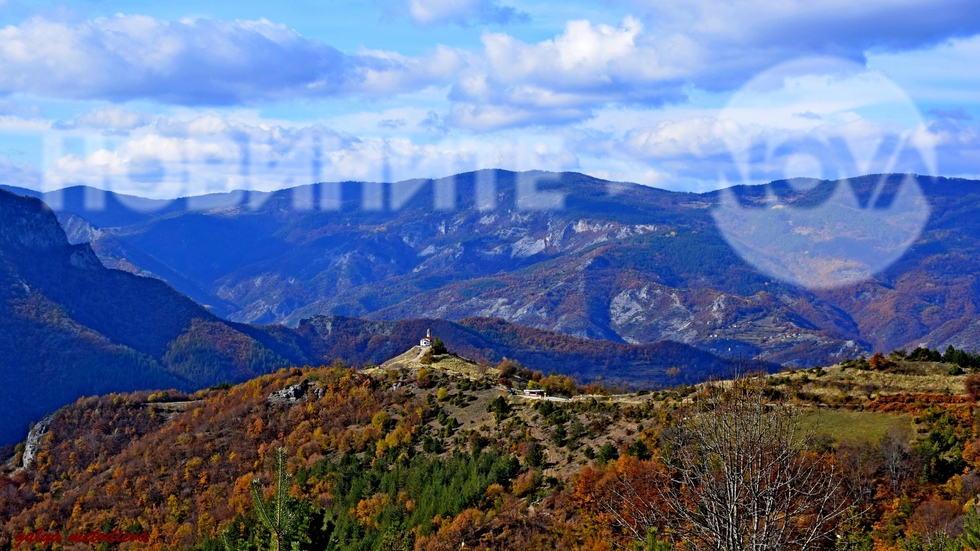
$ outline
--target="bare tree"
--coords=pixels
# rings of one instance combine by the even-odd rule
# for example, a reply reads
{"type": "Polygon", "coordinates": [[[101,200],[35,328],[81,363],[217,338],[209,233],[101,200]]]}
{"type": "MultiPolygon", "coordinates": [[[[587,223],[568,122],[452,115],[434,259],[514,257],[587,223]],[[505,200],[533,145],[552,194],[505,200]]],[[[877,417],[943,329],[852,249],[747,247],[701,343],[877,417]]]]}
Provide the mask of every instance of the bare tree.
{"type": "Polygon", "coordinates": [[[908,484],[914,480],[916,475],[921,470],[921,464],[910,443],[910,436],[907,431],[894,427],[880,440],[878,447],[883,460],[882,469],[885,476],[888,481],[891,492],[896,496],[903,494],[908,484]]]}
{"type": "Polygon", "coordinates": [[[800,427],[800,410],[791,406],[768,403],[764,393],[764,383],[761,379],[739,378],[731,386],[711,385],[700,395],[688,417],[679,423],[675,430],[664,435],[663,458],[667,483],[659,486],[662,522],[675,539],[693,543],[699,548],[723,551],[815,549],[833,545],[832,538],[837,525],[850,510],[841,470],[831,456],[810,451],[806,447],[806,433],[800,427]]]}

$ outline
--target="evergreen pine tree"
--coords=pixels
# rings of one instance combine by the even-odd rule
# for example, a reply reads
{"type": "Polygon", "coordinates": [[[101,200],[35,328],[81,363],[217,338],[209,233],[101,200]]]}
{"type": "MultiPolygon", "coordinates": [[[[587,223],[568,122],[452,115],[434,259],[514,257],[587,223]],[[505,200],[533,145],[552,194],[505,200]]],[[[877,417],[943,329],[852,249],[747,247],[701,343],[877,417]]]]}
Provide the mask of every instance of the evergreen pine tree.
{"type": "Polygon", "coordinates": [[[283,447],[275,449],[275,488],[271,503],[264,500],[260,479],[253,479],[250,486],[253,500],[259,520],[271,533],[271,551],[285,551],[283,544],[287,543],[295,517],[294,513],[288,503],[288,494],[291,478],[286,469],[287,449],[283,447]]]}

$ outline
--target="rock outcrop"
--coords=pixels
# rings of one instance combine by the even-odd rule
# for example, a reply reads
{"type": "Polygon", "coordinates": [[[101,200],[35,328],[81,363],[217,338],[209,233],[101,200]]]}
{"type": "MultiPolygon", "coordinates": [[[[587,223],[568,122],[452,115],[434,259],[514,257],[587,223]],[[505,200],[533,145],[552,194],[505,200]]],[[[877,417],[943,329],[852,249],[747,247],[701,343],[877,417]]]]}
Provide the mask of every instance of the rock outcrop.
{"type": "Polygon", "coordinates": [[[307,392],[307,384],[305,381],[299,384],[290,386],[278,391],[270,393],[267,401],[270,406],[289,406],[295,404],[305,396],[307,392]]]}
{"type": "Polygon", "coordinates": [[[54,415],[53,413],[46,416],[32,427],[25,442],[25,447],[23,455],[22,464],[25,469],[29,469],[33,466],[42,443],[44,436],[49,431],[54,415]]]}

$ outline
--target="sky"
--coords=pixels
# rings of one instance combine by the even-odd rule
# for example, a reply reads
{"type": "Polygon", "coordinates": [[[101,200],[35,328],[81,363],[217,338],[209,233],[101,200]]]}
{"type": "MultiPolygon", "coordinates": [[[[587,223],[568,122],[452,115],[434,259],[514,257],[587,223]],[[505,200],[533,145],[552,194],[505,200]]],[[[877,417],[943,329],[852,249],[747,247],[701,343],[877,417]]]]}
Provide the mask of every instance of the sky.
{"type": "Polygon", "coordinates": [[[79,184],[150,197],[172,197],[242,189],[277,189],[319,181],[390,181],[443,176],[483,168],[581,172],[603,178],[694,192],[794,176],[836,178],[895,171],[980,179],[980,4],[974,0],[724,0],[610,0],[595,2],[536,0],[319,0],[207,2],[98,0],[56,1],[0,0],[0,183],[46,191],[79,184]]]}

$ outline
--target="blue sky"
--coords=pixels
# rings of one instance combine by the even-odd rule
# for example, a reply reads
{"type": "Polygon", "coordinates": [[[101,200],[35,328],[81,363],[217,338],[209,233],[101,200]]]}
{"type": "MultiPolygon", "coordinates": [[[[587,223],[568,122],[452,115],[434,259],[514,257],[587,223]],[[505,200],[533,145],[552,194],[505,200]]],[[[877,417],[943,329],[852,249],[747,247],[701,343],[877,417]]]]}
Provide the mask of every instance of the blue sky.
{"type": "Polygon", "coordinates": [[[81,184],[161,198],[240,188],[272,189],[321,180],[392,180],[440,176],[480,168],[569,170],[672,189],[698,191],[789,176],[843,177],[887,170],[980,178],[980,4],[973,0],[830,0],[819,3],[789,0],[564,2],[504,0],[418,0],[162,3],[97,0],[71,2],[0,0],[0,180],[41,190],[81,184]]]}

